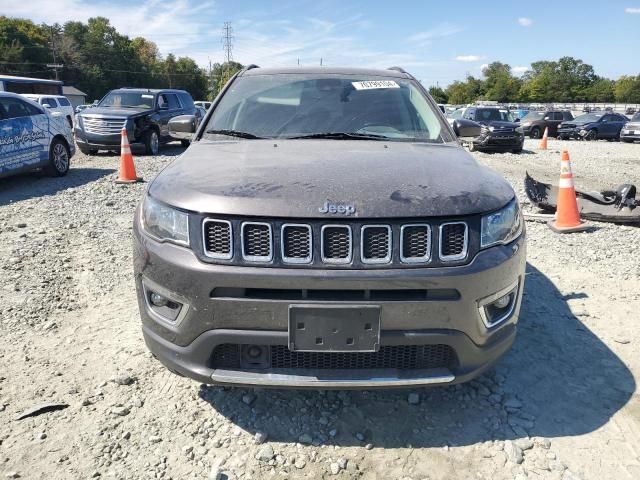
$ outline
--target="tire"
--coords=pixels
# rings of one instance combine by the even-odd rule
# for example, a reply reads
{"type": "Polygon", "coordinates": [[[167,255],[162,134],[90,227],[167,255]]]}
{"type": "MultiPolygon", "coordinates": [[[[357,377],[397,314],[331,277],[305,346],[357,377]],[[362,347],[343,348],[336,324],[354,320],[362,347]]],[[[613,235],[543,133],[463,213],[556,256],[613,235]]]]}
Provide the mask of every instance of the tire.
{"type": "Polygon", "coordinates": [[[625,143],[632,143],[635,141],[632,139],[626,139],[622,138],[621,141],[625,143]]]}
{"type": "Polygon", "coordinates": [[[513,148],[512,153],[517,154],[518,154],[522,153],[523,149],[522,147],[518,148],[514,149],[513,148]]]}
{"type": "Polygon", "coordinates": [[[56,138],[54,138],[50,145],[49,156],[49,162],[44,170],[47,175],[55,177],[60,177],[67,174],[70,166],[70,159],[71,157],[69,148],[63,140],[56,138]]]}
{"type": "Polygon", "coordinates": [[[597,130],[593,129],[590,129],[584,137],[585,140],[590,141],[597,140],[598,138],[598,134],[597,130]]]}
{"type": "Polygon", "coordinates": [[[188,148],[190,145],[190,140],[183,139],[182,141],[181,139],[181,146],[185,148],[188,148]]]}
{"type": "Polygon", "coordinates": [[[536,127],[535,127],[533,128],[532,128],[530,136],[533,139],[537,139],[541,138],[541,132],[540,128],[536,127]]]}
{"type": "Polygon", "coordinates": [[[160,146],[158,133],[155,129],[151,129],[146,132],[144,136],[145,154],[148,155],[158,155],[160,150],[160,146]]]}
{"type": "Polygon", "coordinates": [[[94,155],[98,153],[98,150],[96,149],[89,149],[82,147],[78,147],[81,152],[86,155],[94,155]]]}

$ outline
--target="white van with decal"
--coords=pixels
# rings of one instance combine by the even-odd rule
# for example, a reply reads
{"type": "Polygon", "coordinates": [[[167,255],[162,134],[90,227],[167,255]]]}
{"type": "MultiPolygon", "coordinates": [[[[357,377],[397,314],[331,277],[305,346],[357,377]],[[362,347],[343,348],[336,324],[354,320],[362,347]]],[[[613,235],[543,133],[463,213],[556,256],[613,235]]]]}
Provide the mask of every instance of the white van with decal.
{"type": "Polygon", "coordinates": [[[71,158],[76,151],[71,128],[65,117],[54,116],[40,105],[20,95],[10,93],[0,92],[0,178],[36,169],[42,169],[48,174],[54,176],[64,176],[68,171],[71,158]]]}

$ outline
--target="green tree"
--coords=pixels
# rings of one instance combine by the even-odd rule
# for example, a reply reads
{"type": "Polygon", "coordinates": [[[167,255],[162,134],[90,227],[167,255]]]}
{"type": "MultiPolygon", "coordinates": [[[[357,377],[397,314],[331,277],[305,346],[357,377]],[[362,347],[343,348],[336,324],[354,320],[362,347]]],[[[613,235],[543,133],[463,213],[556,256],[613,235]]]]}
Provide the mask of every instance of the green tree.
{"type": "Polygon", "coordinates": [[[484,85],[484,98],[487,100],[494,100],[503,103],[516,100],[519,94],[521,84],[520,80],[512,75],[510,65],[499,62],[493,62],[484,68],[482,72],[485,78],[484,85]]]}
{"type": "Polygon", "coordinates": [[[454,104],[463,104],[472,103],[481,98],[484,92],[484,86],[482,80],[476,78],[470,75],[468,75],[465,81],[455,81],[446,88],[445,92],[448,98],[449,103],[454,104]]]}
{"type": "Polygon", "coordinates": [[[598,78],[589,86],[584,90],[585,100],[593,102],[611,102],[615,101],[615,95],[614,90],[615,82],[612,80],[604,78],[598,78]]]}
{"type": "Polygon", "coordinates": [[[640,103],[640,75],[634,76],[621,76],[615,83],[614,92],[616,101],[623,103],[640,103]]]}
{"type": "Polygon", "coordinates": [[[448,98],[446,92],[441,87],[437,86],[432,86],[428,88],[429,94],[430,94],[436,103],[443,104],[449,103],[448,102],[448,98]]]}

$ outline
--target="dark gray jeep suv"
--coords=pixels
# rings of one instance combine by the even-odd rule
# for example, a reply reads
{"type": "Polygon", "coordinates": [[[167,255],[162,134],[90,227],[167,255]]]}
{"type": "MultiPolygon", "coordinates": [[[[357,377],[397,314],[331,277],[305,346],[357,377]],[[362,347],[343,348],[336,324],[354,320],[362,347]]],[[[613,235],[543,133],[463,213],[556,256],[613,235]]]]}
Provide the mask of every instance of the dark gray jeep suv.
{"type": "MultiPolygon", "coordinates": [[[[491,366],[512,344],[516,331],[525,273],[525,244],[523,220],[512,187],[498,175],[479,164],[462,147],[432,98],[415,78],[400,69],[264,69],[250,67],[236,74],[217,98],[194,135],[193,117],[178,117],[169,124],[173,134],[192,138],[191,147],[150,182],[134,222],[134,269],[145,340],[152,353],[171,370],[204,383],[319,388],[366,388],[453,383],[469,380],[491,366]]],[[[477,124],[465,133],[464,121],[456,127],[462,136],[477,136],[477,124]]]]}
{"type": "MultiPolygon", "coordinates": [[[[196,109],[191,95],[183,90],[168,89],[156,90],[132,88],[122,88],[111,91],[94,107],[83,110],[76,116],[75,136],[79,149],[86,154],[93,154],[100,150],[119,151],[121,142],[121,129],[126,127],[129,143],[133,149],[142,150],[149,155],[157,155],[161,144],[174,140],[168,129],[168,123],[174,117],[184,115],[196,115],[196,109]]],[[[183,140],[183,145],[188,147],[188,140],[183,140]]]]}

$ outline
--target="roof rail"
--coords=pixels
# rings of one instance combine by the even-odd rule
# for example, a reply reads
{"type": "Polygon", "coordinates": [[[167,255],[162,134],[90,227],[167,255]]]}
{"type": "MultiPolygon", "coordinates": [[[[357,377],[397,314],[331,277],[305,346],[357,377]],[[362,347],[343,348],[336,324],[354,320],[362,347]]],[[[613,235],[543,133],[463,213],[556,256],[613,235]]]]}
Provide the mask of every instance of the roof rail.
{"type": "Polygon", "coordinates": [[[407,72],[402,68],[397,66],[393,66],[386,69],[389,70],[398,71],[398,72],[407,74],[409,72],[407,72]]]}
{"type": "Polygon", "coordinates": [[[251,64],[247,66],[244,69],[245,71],[257,68],[261,68],[259,66],[254,64],[251,64]]]}

